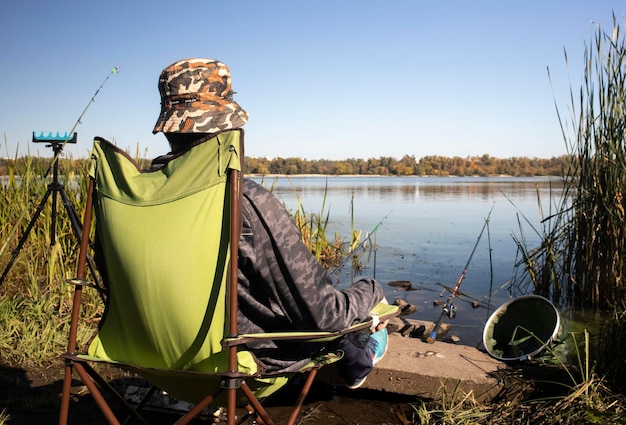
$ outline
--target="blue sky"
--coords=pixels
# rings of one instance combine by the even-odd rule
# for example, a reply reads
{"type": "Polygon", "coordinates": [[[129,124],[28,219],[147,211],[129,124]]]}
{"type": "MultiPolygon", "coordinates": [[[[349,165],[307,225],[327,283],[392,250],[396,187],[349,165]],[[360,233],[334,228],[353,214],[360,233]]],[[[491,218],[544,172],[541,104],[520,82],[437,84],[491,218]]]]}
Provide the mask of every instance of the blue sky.
{"type": "Polygon", "coordinates": [[[598,24],[610,31],[613,11],[623,26],[626,4],[622,1],[585,0],[475,1],[338,1],[186,1],[136,0],[85,1],[19,0],[4,5],[0,19],[0,132],[0,156],[30,154],[49,155],[45,147],[30,143],[32,132],[69,132],[86,106],[90,105],[77,128],[79,143],[65,150],[77,158],[86,156],[95,135],[115,141],[119,146],[152,158],[169,150],[163,135],[150,133],[159,113],[158,75],[166,65],[186,57],[208,57],[221,60],[230,66],[236,101],[251,114],[245,128],[247,156],[331,159],[440,155],[445,156],[490,155],[501,158],[523,156],[548,158],[566,153],[555,110],[555,102],[565,112],[570,85],[579,90],[584,48],[593,38],[598,24]],[[89,101],[106,77],[110,76],[93,101],[89,101]],[[564,48],[569,56],[569,71],[564,58],[564,48]],[[111,74],[112,67],[120,66],[120,73],[111,74]],[[552,86],[548,78],[547,67],[552,74],[552,86]]]}

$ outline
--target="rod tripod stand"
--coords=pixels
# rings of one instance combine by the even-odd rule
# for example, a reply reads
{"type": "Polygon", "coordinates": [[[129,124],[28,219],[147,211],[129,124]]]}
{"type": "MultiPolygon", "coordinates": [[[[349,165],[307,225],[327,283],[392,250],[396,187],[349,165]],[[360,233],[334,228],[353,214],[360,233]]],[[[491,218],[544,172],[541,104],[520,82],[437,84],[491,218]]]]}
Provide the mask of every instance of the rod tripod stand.
{"type": "MultiPolygon", "coordinates": [[[[74,206],[67,195],[64,186],[58,180],[58,158],[61,154],[66,143],[76,143],[76,133],[74,133],[71,139],[66,138],[36,137],[33,132],[33,142],[44,142],[48,143],[45,147],[52,147],[54,154],[54,158],[52,166],[52,181],[48,184],[46,192],[38,205],[32,218],[18,242],[0,278],[0,286],[1,286],[18,256],[31,231],[42,212],[49,198],[52,198],[51,210],[50,245],[54,246],[56,242],[57,195],[60,195],[62,201],[70,220],[73,233],[77,240],[81,240],[82,224],[74,206]]],[[[95,264],[92,258],[88,255],[87,259],[90,270],[94,279],[97,279],[96,268],[95,264]]],[[[50,171],[49,167],[44,176],[45,179],[50,171]]]]}

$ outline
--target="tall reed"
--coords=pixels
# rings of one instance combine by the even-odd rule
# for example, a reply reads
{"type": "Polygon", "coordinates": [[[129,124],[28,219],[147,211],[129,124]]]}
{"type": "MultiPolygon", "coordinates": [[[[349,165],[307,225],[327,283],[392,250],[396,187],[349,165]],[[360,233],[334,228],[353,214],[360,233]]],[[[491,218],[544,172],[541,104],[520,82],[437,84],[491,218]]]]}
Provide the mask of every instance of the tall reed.
{"type": "Polygon", "coordinates": [[[350,238],[346,241],[343,236],[336,232],[332,236],[328,235],[328,226],[330,214],[330,210],[326,208],[326,197],[328,192],[326,185],[321,208],[318,213],[306,213],[300,197],[297,198],[298,202],[296,210],[292,214],[296,225],[300,231],[303,242],[318,261],[327,269],[333,269],[339,266],[348,255],[352,257],[351,268],[352,272],[357,272],[362,268],[361,257],[365,250],[357,250],[361,242],[361,231],[354,228],[354,210],[353,212],[354,199],[352,199],[350,204],[351,214],[351,227],[350,238]]]}
{"type": "Polygon", "coordinates": [[[565,293],[567,298],[580,306],[609,307],[626,308],[626,283],[623,278],[626,268],[626,223],[625,219],[626,163],[626,43],[615,15],[613,31],[608,35],[599,26],[592,46],[585,49],[583,83],[576,102],[572,93],[572,135],[567,139],[571,162],[567,175],[572,201],[571,217],[567,230],[567,242],[564,250],[566,270],[570,277],[566,282],[565,293]]]}
{"type": "MultiPolygon", "coordinates": [[[[71,288],[65,280],[73,277],[77,244],[67,213],[59,196],[56,217],[52,217],[52,197],[45,201],[44,195],[51,181],[50,160],[28,156],[7,161],[7,174],[0,189],[0,241],[2,249],[0,257],[0,271],[4,271],[10,258],[16,259],[0,289],[0,361],[10,364],[37,364],[56,358],[65,346],[71,301],[71,288]],[[18,241],[23,235],[37,208],[43,202],[43,209],[20,250],[16,250],[18,241]],[[53,245],[51,235],[53,221],[55,226],[53,245]]],[[[63,186],[71,204],[79,211],[83,210],[85,187],[80,182],[86,180],[86,162],[63,159],[60,163],[59,181],[63,186]]],[[[102,305],[94,291],[86,291],[85,314],[92,319],[99,317],[102,311],[102,305]]],[[[81,340],[85,341],[92,332],[93,324],[82,326],[79,330],[81,340]]]]}
{"type": "Polygon", "coordinates": [[[578,93],[570,85],[570,117],[563,117],[557,105],[557,113],[569,159],[565,171],[565,189],[554,213],[542,218],[541,246],[531,250],[525,248],[523,235],[516,240],[522,254],[521,264],[526,268],[524,278],[531,282],[535,293],[551,297],[556,302],[581,308],[626,308],[626,223],[625,219],[626,167],[626,43],[619,24],[614,15],[612,32],[606,33],[599,25],[591,44],[585,46],[583,79],[578,93]]]}

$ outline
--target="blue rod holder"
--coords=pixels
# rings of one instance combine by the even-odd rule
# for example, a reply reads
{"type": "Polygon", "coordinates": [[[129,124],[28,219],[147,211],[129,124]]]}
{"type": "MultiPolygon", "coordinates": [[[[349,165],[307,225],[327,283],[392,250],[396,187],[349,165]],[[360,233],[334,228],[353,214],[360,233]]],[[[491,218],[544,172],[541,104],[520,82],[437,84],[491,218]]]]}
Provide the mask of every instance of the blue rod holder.
{"type": "Polygon", "coordinates": [[[36,143],[60,142],[73,143],[77,143],[77,134],[75,131],[71,137],[66,131],[62,136],[58,131],[54,137],[52,132],[49,132],[46,136],[43,131],[38,135],[33,131],[32,141],[36,143]]]}

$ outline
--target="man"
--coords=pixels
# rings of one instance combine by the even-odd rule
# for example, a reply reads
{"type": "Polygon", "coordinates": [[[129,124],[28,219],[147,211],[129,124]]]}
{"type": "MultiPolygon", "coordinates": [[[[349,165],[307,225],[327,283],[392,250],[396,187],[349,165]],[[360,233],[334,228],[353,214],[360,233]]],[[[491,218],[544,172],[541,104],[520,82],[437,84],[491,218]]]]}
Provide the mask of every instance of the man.
{"type": "MultiPolygon", "coordinates": [[[[382,287],[374,279],[362,279],[347,289],[339,291],[334,287],[326,271],[315,259],[303,242],[290,214],[273,194],[251,180],[245,179],[243,187],[242,217],[243,223],[239,246],[238,301],[238,324],[240,333],[311,330],[336,331],[368,319],[372,308],[384,299],[382,287]]],[[[212,59],[186,59],[174,63],[163,70],[159,79],[159,90],[161,97],[161,113],[152,133],[164,132],[173,152],[154,160],[152,168],[158,168],[171,157],[222,132],[242,127],[248,121],[248,114],[234,101],[229,68],[224,63],[212,59]]],[[[351,334],[336,343],[345,353],[339,365],[340,374],[348,387],[355,388],[362,384],[375,363],[384,355],[387,347],[386,323],[381,323],[371,330],[373,334],[351,334]]],[[[325,347],[306,343],[263,341],[251,343],[247,346],[263,364],[267,372],[294,371],[325,347]]]]}

